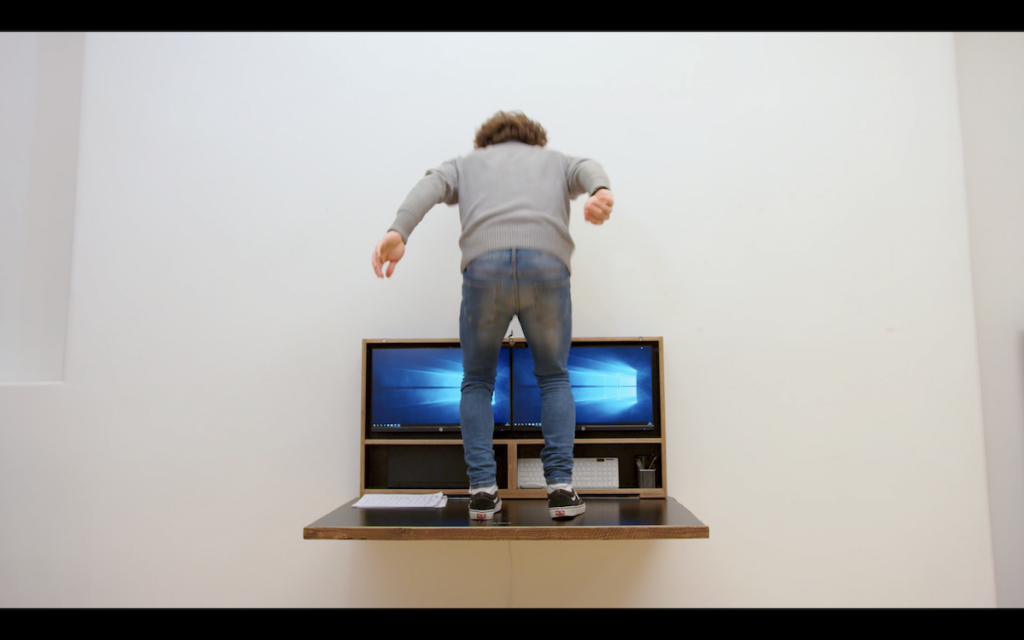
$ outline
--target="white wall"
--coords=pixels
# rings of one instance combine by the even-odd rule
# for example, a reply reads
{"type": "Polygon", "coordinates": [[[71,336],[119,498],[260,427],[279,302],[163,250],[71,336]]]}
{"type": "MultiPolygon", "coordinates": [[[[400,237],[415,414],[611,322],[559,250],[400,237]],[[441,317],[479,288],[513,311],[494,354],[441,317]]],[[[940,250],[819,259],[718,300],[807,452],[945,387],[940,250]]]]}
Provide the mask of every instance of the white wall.
{"type": "Polygon", "coordinates": [[[70,319],[63,385],[0,387],[0,604],[19,606],[995,606],[995,597],[953,37],[948,34],[157,34],[88,34],[86,41],[70,319]],[[303,541],[300,529],[357,494],[360,339],[456,337],[460,289],[457,210],[437,207],[416,230],[392,281],[375,279],[368,258],[400,202],[426,169],[470,149],[474,128],[498,109],[521,109],[548,127],[550,147],[602,161],[612,180],[617,210],[603,228],[582,224],[582,199],[573,205],[575,336],[665,336],[669,493],[710,526],[711,539],[681,541],[412,543],[303,541]]]}
{"type": "Polygon", "coordinates": [[[984,417],[988,458],[988,477],[998,602],[1001,607],[1024,607],[1024,286],[1024,253],[1020,250],[1024,233],[1024,185],[1020,182],[1024,167],[1024,124],[1021,120],[1024,104],[1024,33],[965,33],[956,35],[957,66],[963,130],[984,417]]]}

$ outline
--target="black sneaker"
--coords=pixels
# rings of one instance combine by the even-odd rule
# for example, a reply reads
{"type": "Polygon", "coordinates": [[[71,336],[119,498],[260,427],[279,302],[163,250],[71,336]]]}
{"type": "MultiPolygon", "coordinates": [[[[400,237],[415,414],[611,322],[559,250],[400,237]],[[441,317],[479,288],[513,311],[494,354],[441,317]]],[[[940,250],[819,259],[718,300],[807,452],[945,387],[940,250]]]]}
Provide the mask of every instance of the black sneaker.
{"type": "Polygon", "coordinates": [[[492,519],[495,513],[501,510],[501,498],[496,494],[491,494],[480,492],[471,496],[469,508],[469,515],[472,520],[487,520],[492,519]]]}
{"type": "Polygon", "coordinates": [[[549,512],[552,518],[571,518],[584,513],[586,509],[586,505],[577,494],[574,489],[570,488],[569,490],[559,489],[552,491],[548,497],[549,512]]]}

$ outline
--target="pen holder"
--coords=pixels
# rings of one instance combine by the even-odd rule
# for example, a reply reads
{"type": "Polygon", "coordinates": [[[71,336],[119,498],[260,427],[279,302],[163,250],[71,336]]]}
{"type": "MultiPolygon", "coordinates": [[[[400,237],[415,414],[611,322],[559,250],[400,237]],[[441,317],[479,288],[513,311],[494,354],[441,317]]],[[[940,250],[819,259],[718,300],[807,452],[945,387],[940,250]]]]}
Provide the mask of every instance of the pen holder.
{"type": "Polygon", "coordinates": [[[636,458],[636,463],[638,475],[638,488],[656,488],[656,477],[655,479],[656,470],[654,466],[657,456],[638,455],[636,458]]]}
{"type": "Polygon", "coordinates": [[[655,488],[655,469],[638,469],[639,479],[639,488],[655,488]]]}

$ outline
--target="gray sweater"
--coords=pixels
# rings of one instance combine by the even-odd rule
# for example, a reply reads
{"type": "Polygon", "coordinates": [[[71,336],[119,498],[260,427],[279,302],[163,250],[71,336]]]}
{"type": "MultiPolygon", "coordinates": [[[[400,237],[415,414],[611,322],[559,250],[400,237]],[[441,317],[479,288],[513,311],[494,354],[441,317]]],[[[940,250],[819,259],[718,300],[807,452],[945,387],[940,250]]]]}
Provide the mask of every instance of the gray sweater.
{"type": "Polygon", "coordinates": [[[489,251],[518,248],[541,250],[555,255],[569,268],[574,244],[569,232],[570,201],[584,193],[592,194],[600,188],[610,188],[610,183],[601,166],[593,160],[570,157],[556,151],[516,141],[509,141],[475,150],[467,156],[460,156],[426,172],[399,208],[394,222],[389,229],[398,232],[407,244],[412,231],[430,209],[437,204],[459,205],[462,232],[459,243],[462,252],[461,269],[465,269],[472,260],[489,251]]]}

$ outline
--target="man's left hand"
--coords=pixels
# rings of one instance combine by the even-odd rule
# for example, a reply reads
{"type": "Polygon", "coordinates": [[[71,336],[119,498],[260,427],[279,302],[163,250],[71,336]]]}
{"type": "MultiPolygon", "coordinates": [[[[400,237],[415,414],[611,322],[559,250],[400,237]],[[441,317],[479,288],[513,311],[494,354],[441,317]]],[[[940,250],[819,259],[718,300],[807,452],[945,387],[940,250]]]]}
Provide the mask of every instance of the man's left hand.
{"type": "Polygon", "coordinates": [[[609,219],[614,201],[612,193],[607,189],[600,189],[588,199],[584,206],[584,212],[585,220],[599,226],[609,219]]]}

